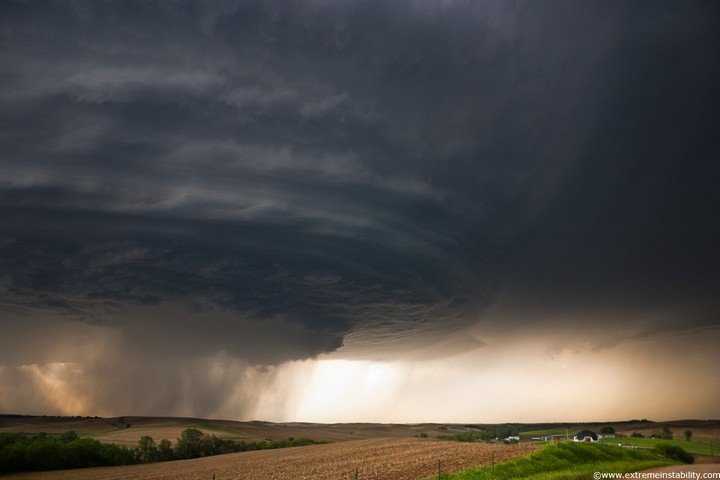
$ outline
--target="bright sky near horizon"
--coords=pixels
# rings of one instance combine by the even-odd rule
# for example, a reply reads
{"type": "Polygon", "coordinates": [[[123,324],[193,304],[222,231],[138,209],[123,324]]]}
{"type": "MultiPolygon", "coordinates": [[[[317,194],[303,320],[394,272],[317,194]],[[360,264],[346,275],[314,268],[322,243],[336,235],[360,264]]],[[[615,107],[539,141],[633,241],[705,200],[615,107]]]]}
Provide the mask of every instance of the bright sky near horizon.
{"type": "Polygon", "coordinates": [[[0,8],[0,389],[0,413],[88,415],[165,415],[282,421],[477,422],[589,421],[720,417],[720,188],[720,89],[720,7],[713,1],[596,2],[448,1],[150,1],[102,2],[78,0],[34,3],[7,0],[0,8]]]}

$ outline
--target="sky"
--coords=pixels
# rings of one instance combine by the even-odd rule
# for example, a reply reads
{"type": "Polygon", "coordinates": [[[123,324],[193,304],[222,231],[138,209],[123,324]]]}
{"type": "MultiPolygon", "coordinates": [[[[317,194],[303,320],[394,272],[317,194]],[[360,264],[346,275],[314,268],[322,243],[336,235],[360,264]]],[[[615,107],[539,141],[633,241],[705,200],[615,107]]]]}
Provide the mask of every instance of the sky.
{"type": "Polygon", "coordinates": [[[341,422],[525,422],[720,418],[720,12],[716,1],[582,1],[442,0],[52,1],[7,1],[0,7],[0,413],[193,416],[245,420],[341,422]]]}

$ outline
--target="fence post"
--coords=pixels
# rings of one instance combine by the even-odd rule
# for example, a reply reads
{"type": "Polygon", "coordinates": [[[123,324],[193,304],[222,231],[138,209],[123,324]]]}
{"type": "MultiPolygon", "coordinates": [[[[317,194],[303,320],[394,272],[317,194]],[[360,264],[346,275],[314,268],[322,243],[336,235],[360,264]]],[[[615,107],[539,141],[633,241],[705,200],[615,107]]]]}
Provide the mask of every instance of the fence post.
{"type": "Polygon", "coordinates": [[[358,470],[359,470],[357,466],[356,465],[355,474],[355,480],[358,480],[358,470]]]}
{"type": "Polygon", "coordinates": [[[441,478],[441,462],[442,461],[438,460],[438,480],[442,479],[441,478]]]}

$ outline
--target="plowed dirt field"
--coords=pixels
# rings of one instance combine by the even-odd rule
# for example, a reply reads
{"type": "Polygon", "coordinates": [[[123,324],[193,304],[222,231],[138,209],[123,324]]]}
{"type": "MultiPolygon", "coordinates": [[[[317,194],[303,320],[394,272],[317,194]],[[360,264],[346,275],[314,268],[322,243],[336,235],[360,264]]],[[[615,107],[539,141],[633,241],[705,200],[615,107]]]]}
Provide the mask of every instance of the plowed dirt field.
{"type": "Polygon", "coordinates": [[[17,474],[8,476],[3,479],[48,480],[211,480],[302,480],[354,480],[357,468],[357,480],[418,480],[437,475],[439,466],[442,472],[456,471],[479,465],[488,465],[507,460],[513,457],[530,453],[536,447],[528,444],[508,445],[493,445],[481,443],[467,443],[410,438],[404,439],[373,439],[273,450],[246,452],[191,460],[160,463],[156,464],[17,474]]]}

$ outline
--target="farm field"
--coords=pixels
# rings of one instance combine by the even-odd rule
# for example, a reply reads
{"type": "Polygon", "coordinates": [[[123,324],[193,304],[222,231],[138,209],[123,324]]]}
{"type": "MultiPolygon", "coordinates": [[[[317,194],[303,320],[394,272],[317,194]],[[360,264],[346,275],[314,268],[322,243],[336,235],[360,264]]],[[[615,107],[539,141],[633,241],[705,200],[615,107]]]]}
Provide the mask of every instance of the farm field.
{"type": "Polygon", "coordinates": [[[531,453],[537,446],[526,444],[507,445],[476,443],[465,443],[411,438],[401,439],[387,438],[360,440],[275,450],[254,451],[188,460],[142,465],[14,474],[2,478],[9,479],[40,480],[137,480],[141,479],[154,480],[267,480],[276,479],[351,480],[355,478],[356,467],[359,480],[418,480],[438,474],[438,463],[442,472],[456,472],[473,466],[488,465],[531,453]]]}
{"type": "MultiPolygon", "coordinates": [[[[134,480],[147,479],[215,479],[354,479],[356,467],[359,479],[424,479],[437,476],[439,460],[442,473],[460,471],[471,467],[498,463],[543,447],[548,442],[532,442],[531,437],[552,434],[572,435],[581,429],[600,430],[603,425],[613,425],[619,436],[604,440],[612,444],[621,443],[652,447],[659,442],[675,444],[699,455],[718,454],[720,442],[720,420],[689,420],[670,422],[631,421],[596,424],[582,423],[485,425],[481,424],[439,424],[435,423],[405,424],[348,423],[326,424],[296,422],[280,423],[173,417],[74,417],[0,415],[0,433],[14,432],[59,434],[73,430],[81,437],[135,448],[139,439],[146,435],[156,440],[167,439],[174,443],[185,429],[191,428],[225,439],[254,442],[269,440],[278,441],[305,438],[329,442],[324,445],[247,452],[180,461],[141,465],[46,472],[20,473],[1,477],[33,480],[100,479],[134,480]],[[512,445],[442,441],[439,436],[456,437],[488,430],[492,432],[496,428],[519,430],[520,444],[512,445]],[[661,433],[666,426],[679,436],[686,428],[693,432],[692,441],[679,440],[665,441],[624,436],[637,431],[647,435],[661,433]]],[[[699,457],[698,461],[717,462],[717,457],[699,457]]]]}

